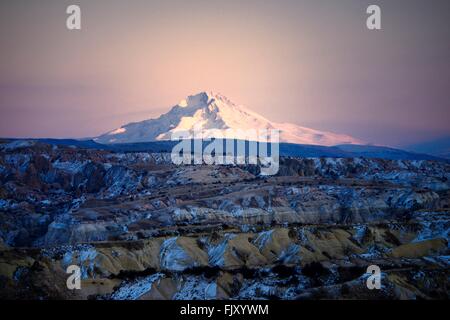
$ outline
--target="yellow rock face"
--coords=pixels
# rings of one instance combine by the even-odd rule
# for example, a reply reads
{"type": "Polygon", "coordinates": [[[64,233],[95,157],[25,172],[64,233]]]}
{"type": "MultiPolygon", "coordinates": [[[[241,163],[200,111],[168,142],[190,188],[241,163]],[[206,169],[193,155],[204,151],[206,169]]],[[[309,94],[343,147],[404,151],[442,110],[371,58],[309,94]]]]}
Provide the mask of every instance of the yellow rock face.
{"type": "Polygon", "coordinates": [[[389,256],[398,258],[400,257],[409,258],[413,258],[422,257],[430,255],[434,255],[447,249],[447,241],[444,239],[430,239],[432,240],[420,241],[422,242],[411,243],[405,244],[393,249],[389,256]]]}

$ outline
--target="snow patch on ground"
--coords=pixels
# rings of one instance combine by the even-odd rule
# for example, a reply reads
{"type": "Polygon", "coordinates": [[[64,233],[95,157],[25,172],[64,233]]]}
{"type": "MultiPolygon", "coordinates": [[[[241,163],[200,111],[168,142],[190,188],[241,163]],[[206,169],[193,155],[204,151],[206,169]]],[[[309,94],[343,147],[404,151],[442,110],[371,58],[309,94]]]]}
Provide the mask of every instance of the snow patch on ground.
{"type": "Polygon", "coordinates": [[[443,238],[450,242],[450,217],[448,212],[421,212],[416,214],[415,218],[417,219],[421,226],[421,229],[417,236],[412,242],[418,242],[431,239],[439,238],[443,238]]]}
{"type": "Polygon", "coordinates": [[[300,246],[296,244],[290,244],[286,250],[282,251],[278,260],[285,264],[291,264],[300,262],[300,258],[299,254],[300,250],[300,246]]]}
{"type": "Polygon", "coordinates": [[[34,141],[26,140],[18,140],[5,144],[1,145],[0,149],[11,151],[9,150],[15,150],[15,149],[31,147],[31,146],[35,145],[35,143],[34,141]]]}
{"type": "Polygon", "coordinates": [[[358,225],[353,227],[355,230],[355,234],[353,235],[353,239],[357,241],[360,245],[361,244],[364,237],[367,231],[367,226],[363,225],[358,225]]]}
{"type": "Polygon", "coordinates": [[[68,172],[74,174],[81,171],[83,168],[87,163],[86,161],[66,161],[61,162],[58,160],[52,164],[54,168],[60,170],[68,172]]]}
{"type": "Polygon", "coordinates": [[[71,265],[76,265],[80,267],[81,271],[81,278],[86,279],[95,276],[95,259],[98,254],[96,250],[93,246],[85,245],[81,245],[74,248],[68,247],[63,256],[61,263],[64,269],[71,265]]]}
{"type": "Polygon", "coordinates": [[[189,267],[192,263],[192,259],[190,257],[177,243],[177,237],[173,237],[166,240],[162,243],[160,251],[160,260],[161,268],[172,271],[182,271],[189,267]]]}
{"type": "Polygon", "coordinates": [[[228,241],[234,238],[236,236],[233,234],[226,234],[223,241],[217,245],[215,246],[209,246],[208,249],[209,264],[213,266],[224,266],[224,254],[228,245],[228,241]]]}
{"type": "Polygon", "coordinates": [[[124,133],[126,132],[126,129],[124,128],[119,128],[115,130],[114,130],[107,134],[111,135],[114,135],[124,133]]]}
{"type": "Polygon", "coordinates": [[[258,300],[266,299],[275,294],[276,290],[277,284],[270,284],[272,285],[265,284],[260,281],[250,281],[243,284],[243,287],[239,293],[239,299],[258,300]]]}
{"type": "Polygon", "coordinates": [[[123,285],[116,291],[111,295],[111,300],[137,300],[143,295],[150,291],[154,282],[159,280],[165,276],[161,273],[157,273],[134,281],[123,285]]]}
{"type": "Polygon", "coordinates": [[[254,242],[258,247],[261,250],[272,237],[273,231],[275,230],[268,230],[270,231],[265,231],[260,233],[254,242]]]}
{"type": "Polygon", "coordinates": [[[188,277],[184,282],[178,292],[174,295],[173,300],[209,300],[216,299],[217,289],[217,284],[213,281],[208,281],[201,277],[188,277]]]}

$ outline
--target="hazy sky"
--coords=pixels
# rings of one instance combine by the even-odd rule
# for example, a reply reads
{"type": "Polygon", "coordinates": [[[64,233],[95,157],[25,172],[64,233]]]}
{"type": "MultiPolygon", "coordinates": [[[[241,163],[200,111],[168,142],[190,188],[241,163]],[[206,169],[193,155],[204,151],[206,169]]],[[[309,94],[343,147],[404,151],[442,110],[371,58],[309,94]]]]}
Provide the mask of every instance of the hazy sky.
{"type": "Polygon", "coordinates": [[[63,1],[59,0],[2,0],[0,4],[0,136],[29,137],[82,137],[98,135],[126,123],[158,116],[186,96],[205,90],[217,91],[274,121],[290,122],[319,129],[349,134],[372,143],[397,146],[450,134],[450,0],[307,0],[221,0],[120,0],[63,1]],[[369,4],[379,4],[382,10],[382,31],[369,31],[366,27],[366,9],[369,4]],[[82,11],[82,31],[66,30],[66,6],[79,3],[82,11]]]}

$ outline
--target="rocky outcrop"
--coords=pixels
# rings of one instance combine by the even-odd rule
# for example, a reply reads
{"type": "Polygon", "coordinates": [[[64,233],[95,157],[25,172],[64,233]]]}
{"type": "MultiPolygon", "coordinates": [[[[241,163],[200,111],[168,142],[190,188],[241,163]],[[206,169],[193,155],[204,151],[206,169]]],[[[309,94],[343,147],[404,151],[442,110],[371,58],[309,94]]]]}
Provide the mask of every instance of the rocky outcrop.
{"type": "MultiPolygon", "coordinates": [[[[413,219],[399,226],[382,224],[341,227],[320,226],[275,228],[257,233],[238,233],[222,232],[209,235],[194,235],[187,237],[165,237],[146,240],[57,247],[49,249],[33,250],[1,249],[0,254],[0,276],[3,280],[3,286],[14,287],[17,292],[32,279],[44,276],[48,280],[56,275],[63,280],[66,267],[74,264],[80,266],[82,281],[88,288],[79,292],[86,296],[119,299],[172,299],[265,298],[273,296],[286,299],[320,297],[336,298],[335,289],[348,297],[357,297],[353,289],[364,292],[361,297],[370,297],[369,292],[363,288],[367,265],[378,264],[386,274],[385,292],[380,297],[404,298],[403,294],[431,298],[437,289],[440,295],[446,295],[441,284],[433,280],[448,274],[448,239],[440,237],[416,242],[417,235],[427,232],[431,235],[444,226],[438,225],[427,231],[413,219]],[[421,284],[407,279],[411,277],[422,277],[428,272],[433,272],[435,278],[429,279],[428,289],[422,288],[421,284]]],[[[69,293],[57,285],[48,294],[52,296],[63,296],[69,293]]],[[[443,223],[448,224],[448,217],[443,223]]]]}

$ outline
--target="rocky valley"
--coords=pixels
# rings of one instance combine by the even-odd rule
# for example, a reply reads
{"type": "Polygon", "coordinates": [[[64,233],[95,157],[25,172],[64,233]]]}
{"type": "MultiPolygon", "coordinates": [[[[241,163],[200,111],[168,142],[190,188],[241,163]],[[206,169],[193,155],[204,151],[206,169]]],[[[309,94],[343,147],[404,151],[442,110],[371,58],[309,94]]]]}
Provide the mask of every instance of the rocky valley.
{"type": "Polygon", "coordinates": [[[173,165],[169,153],[122,152],[57,145],[25,140],[4,141],[0,145],[0,297],[10,299],[332,299],[449,299],[450,164],[444,161],[367,159],[362,157],[342,158],[281,157],[279,174],[271,177],[262,177],[258,166],[173,165]],[[381,290],[368,290],[366,268],[371,265],[378,265],[382,271],[381,290]],[[71,265],[81,266],[81,290],[68,290],[66,268],[71,265]]]}

